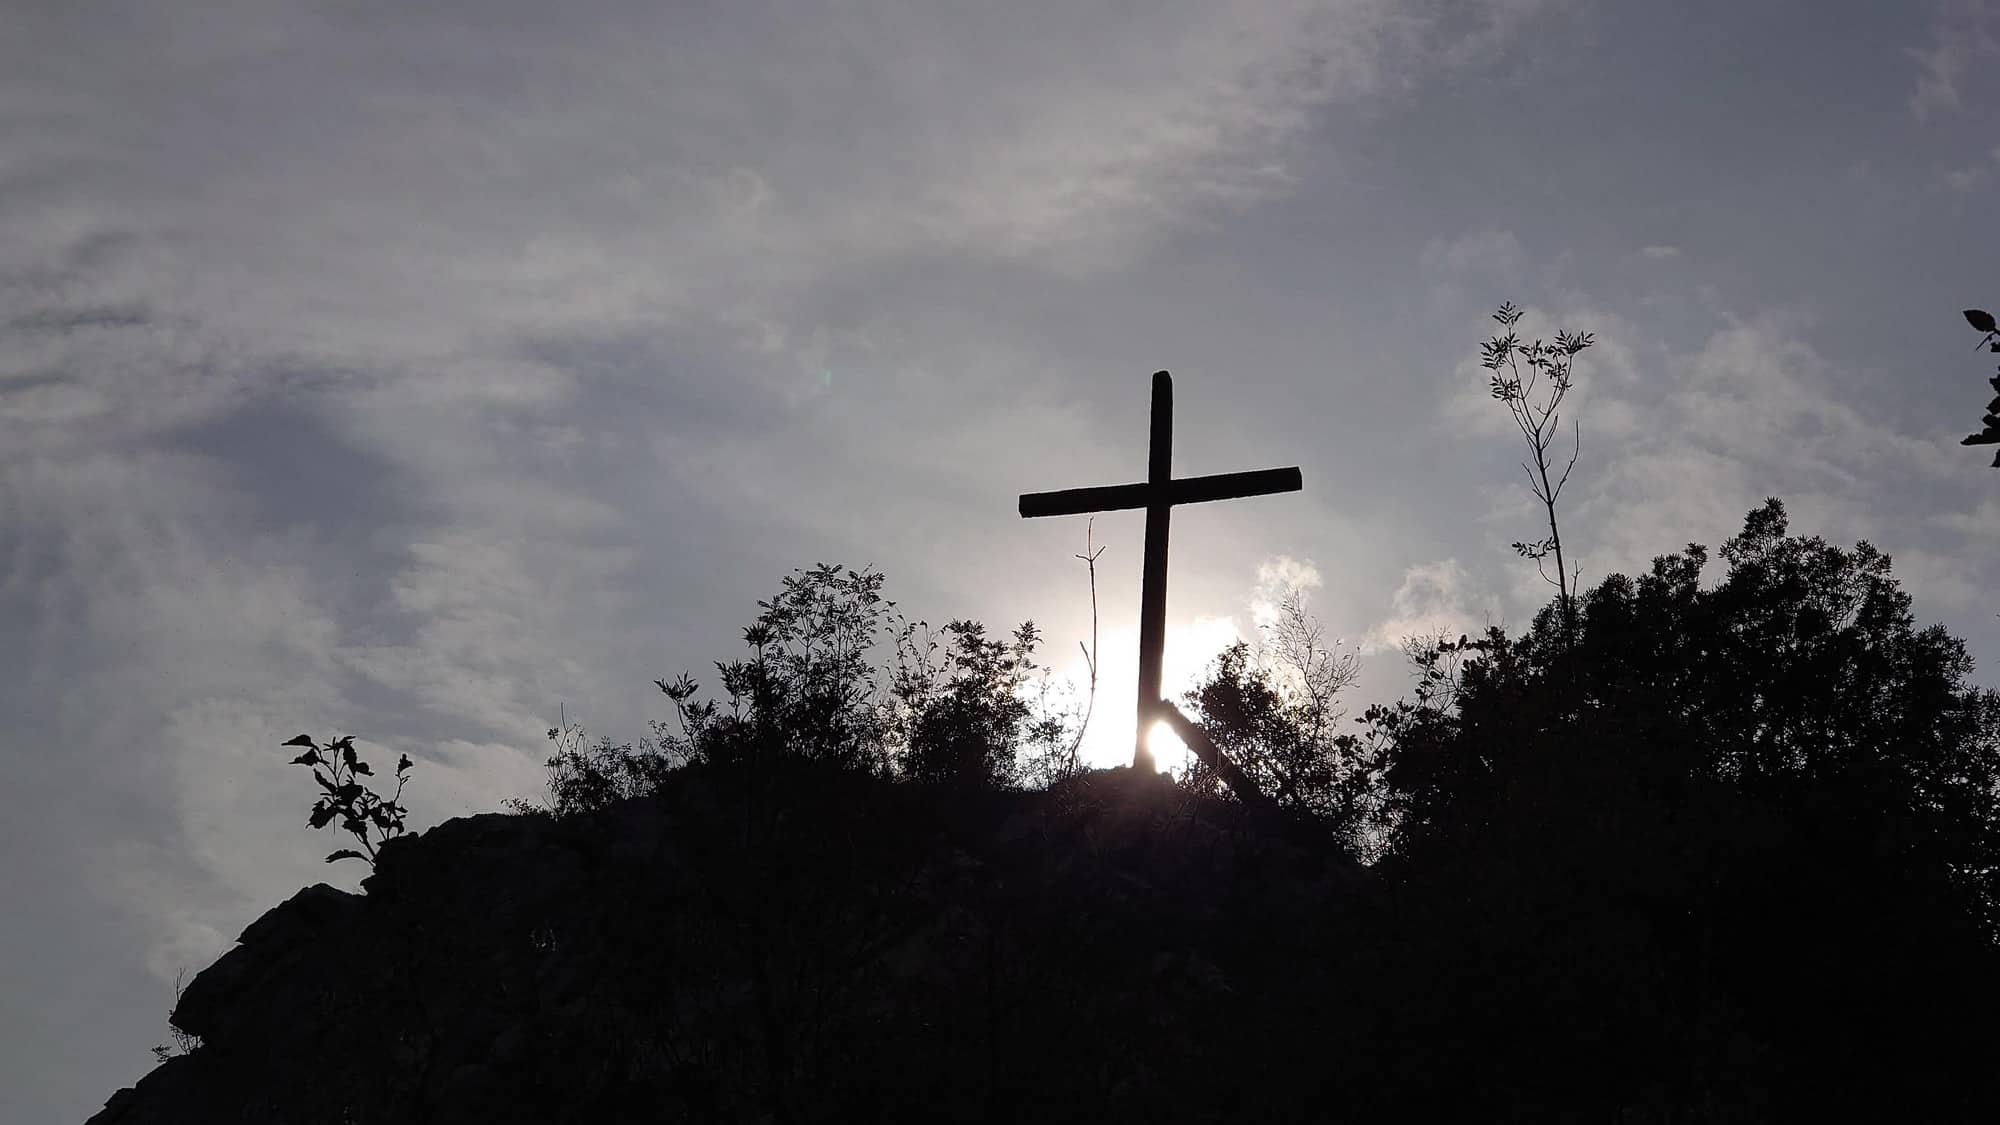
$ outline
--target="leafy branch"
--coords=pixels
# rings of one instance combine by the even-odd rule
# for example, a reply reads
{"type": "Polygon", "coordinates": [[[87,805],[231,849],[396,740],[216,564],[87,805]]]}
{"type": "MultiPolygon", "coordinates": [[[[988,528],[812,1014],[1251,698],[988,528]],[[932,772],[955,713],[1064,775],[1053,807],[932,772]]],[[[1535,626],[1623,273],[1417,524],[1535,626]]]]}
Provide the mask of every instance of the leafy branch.
{"type": "MultiPolygon", "coordinates": [[[[1983,430],[1961,439],[1961,445],[2000,445],[2000,374],[1988,380],[1997,395],[1987,405],[1982,420],[1983,430]]],[[[2000,353],[2000,326],[1991,313],[1977,309],[1967,309],[1962,313],[1973,329],[1984,334],[1979,346],[1986,346],[1991,352],[2000,353]]],[[[1996,450],[1992,467],[2000,468],[2000,450],[1996,450]]]]}
{"type": "Polygon", "coordinates": [[[374,864],[378,845],[402,833],[407,809],[398,802],[412,764],[407,755],[400,755],[396,770],[397,787],[394,794],[386,799],[354,779],[359,776],[373,776],[373,769],[356,755],[351,735],[331,741],[322,748],[309,736],[302,734],[282,744],[306,748],[291,763],[312,766],[315,779],[324,792],[312,809],[308,826],[321,830],[337,818],[342,829],[355,835],[364,850],[340,849],[326,856],[328,864],[344,858],[362,858],[374,864]],[[372,826],[380,833],[380,840],[371,842],[367,830],[372,826]]]}

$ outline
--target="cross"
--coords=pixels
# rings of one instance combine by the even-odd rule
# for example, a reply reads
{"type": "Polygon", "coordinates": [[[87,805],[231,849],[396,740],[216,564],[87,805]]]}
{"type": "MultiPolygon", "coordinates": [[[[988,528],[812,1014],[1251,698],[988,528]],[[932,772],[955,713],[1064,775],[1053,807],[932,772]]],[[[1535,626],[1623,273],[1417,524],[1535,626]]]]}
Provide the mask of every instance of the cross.
{"type": "Polygon", "coordinates": [[[1171,477],[1172,383],[1169,373],[1161,370],[1153,375],[1151,406],[1148,478],[1144,483],[1022,494],[1018,509],[1024,518],[1144,508],[1146,512],[1139,646],[1137,725],[1134,768],[1150,772],[1156,767],[1146,741],[1151,722],[1162,715],[1161,673],[1166,609],[1167,554],[1170,513],[1173,505],[1297,491],[1303,487],[1300,469],[1293,467],[1175,479],[1171,477]]]}

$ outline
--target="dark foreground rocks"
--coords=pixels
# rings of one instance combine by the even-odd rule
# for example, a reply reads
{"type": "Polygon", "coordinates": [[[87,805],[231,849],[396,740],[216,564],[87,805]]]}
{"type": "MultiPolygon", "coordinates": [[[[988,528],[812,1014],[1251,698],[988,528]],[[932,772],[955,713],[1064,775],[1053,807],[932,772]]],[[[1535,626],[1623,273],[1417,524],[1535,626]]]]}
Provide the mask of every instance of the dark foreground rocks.
{"type": "Polygon", "coordinates": [[[459,819],[386,846],[362,896],[314,885],[267,913],[185,990],[172,1021],[203,1044],[120,1092],[88,1124],[705,1121],[1305,1120],[1344,1116],[1330,1098],[1353,1077],[1323,1047],[1366,1030],[1340,1022],[1330,949],[1362,876],[1307,828],[1246,819],[1235,806],[1191,802],[1163,781],[1107,770],[1045,793],[944,793],[804,767],[760,776],[684,771],[660,793],[567,821],[496,813],[459,819]]]}

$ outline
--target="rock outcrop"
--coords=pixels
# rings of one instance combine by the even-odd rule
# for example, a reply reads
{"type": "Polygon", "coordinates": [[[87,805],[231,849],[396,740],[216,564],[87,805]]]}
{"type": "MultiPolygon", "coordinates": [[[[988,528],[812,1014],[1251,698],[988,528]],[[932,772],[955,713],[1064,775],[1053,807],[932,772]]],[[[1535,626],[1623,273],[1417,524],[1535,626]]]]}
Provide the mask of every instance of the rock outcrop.
{"type": "Polygon", "coordinates": [[[387,844],[361,896],[310,886],[266,914],[184,991],[172,1022],[203,1042],[119,1093],[87,1125],[258,1121],[276,1123],[739,1121],[1225,1120],[1299,1113],[1336,1075],[1294,1032],[1329,1017],[1328,927],[1360,876],[1331,849],[1224,805],[1190,802],[1161,780],[1107,770],[1046,793],[941,793],[807,768],[769,776],[682,772],[660,793],[567,821],[496,813],[463,818],[387,844]]]}

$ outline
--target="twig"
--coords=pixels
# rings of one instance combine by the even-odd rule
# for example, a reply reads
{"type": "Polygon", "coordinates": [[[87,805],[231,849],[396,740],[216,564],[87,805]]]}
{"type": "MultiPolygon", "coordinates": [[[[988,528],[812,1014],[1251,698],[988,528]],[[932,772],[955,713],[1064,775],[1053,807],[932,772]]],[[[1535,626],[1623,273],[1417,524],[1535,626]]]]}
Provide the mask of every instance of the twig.
{"type": "Polygon", "coordinates": [[[1085,711],[1072,744],[1067,753],[1066,773],[1074,771],[1080,758],[1080,748],[1093,713],[1098,674],[1096,656],[1099,634],[1099,618],[1095,587],[1094,564],[1104,548],[1093,548],[1094,519],[1086,522],[1086,553],[1073,556],[1087,563],[1092,613],[1092,632],[1089,650],[1084,653],[1089,677],[1089,685],[1085,711]]]}

